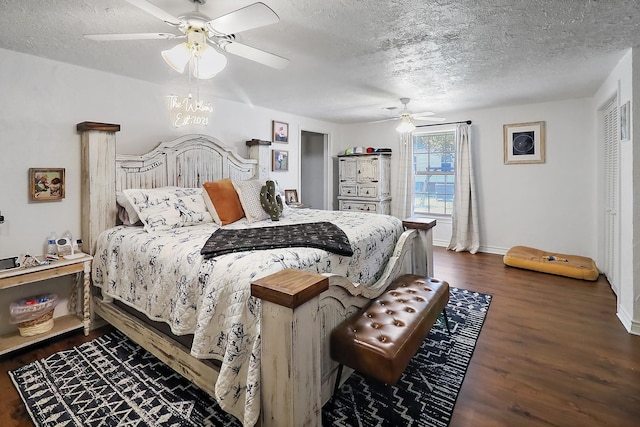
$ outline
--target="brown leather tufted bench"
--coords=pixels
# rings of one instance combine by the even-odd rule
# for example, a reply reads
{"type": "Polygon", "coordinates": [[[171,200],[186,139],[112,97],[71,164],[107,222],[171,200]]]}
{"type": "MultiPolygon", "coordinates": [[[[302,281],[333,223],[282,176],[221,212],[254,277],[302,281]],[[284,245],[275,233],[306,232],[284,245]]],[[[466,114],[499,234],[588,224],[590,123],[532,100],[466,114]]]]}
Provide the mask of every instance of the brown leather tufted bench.
{"type": "Polygon", "coordinates": [[[378,297],[362,309],[348,318],[332,331],[330,339],[330,356],[340,364],[334,390],[334,396],[338,390],[343,364],[386,385],[395,385],[411,359],[417,351],[439,315],[443,314],[448,332],[449,328],[445,308],[449,300],[449,286],[447,282],[432,278],[408,274],[399,277],[378,297]]]}

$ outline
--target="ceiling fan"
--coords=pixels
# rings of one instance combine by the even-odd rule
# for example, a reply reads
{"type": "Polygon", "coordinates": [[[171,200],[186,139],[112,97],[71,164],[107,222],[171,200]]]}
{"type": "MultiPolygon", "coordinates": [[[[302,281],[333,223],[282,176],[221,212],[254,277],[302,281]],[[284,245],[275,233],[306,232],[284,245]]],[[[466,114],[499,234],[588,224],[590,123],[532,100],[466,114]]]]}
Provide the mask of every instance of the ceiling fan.
{"type": "Polygon", "coordinates": [[[160,19],[169,25],[179,30],[182,34],[164,33],[91,34],[83,35],[87,38],[100,41],[142,40],[157,39],[186,39],[186,42],[182,42],[170,49],[162,51],[162,58],[175,70],[182,73],[187,65],[195,77],[199,79],[212,78],[226,66],[227,59],[219,50],[251,60],[276,69],[283,69],[290,61],[280,56],[237,42],[235,34],[244,31],[276,23],[280,20],[278,16],[271,8],[261,2],[254,3],[214,19],[199,13],[199,6],[205,4],[207,0],[188,0],[195,5],[195,11],[176,17],[146,0],[125,0],[129,3],[160,19]]]}
{"type": "MultiPolygon", "coordinates": [[[[428,112],[412,113],[407,106],[410,101],[410,98],[400,98],[400,101],[403,105],[403,109],[400,111],[398,116],[382,120],[376,121],[379,122],[393,120],[399,120],[402,122],[395,128],[400,133],[413,131],[416,127],[411,120],[422,121],[426,121],[441,122],[447,120],[442,117],[436,117],[434,112],[428,112]]],[[[392,111],[398,107],[386,107],[385,109],[392,111]]]]}

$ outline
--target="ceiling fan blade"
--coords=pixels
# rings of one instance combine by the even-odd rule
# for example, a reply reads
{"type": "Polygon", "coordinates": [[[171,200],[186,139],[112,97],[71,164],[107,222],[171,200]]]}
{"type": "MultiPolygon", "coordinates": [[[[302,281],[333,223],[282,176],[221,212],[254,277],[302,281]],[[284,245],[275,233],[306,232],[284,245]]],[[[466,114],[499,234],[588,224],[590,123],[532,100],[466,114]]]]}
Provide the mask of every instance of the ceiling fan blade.
{"type": "Polygon", "coordinates": [[[430,116],[432,117],[411,117],[412,120],[421,121],[425,121],[442,122],[446,120],[446,118],[442,117],[430,116]]]}
{"type": "Polygon", "coordinates": [[[127,34],[123,33],[124,34],[88,34],[83,36],[86,38],[99,41],[111,41],[134,40],[142,40],[165,39],[172,39],[184,37],[185,36],[177,36],[173,34],[167,33],[131,33],[127,34]]]}
{"type": "Polygon", "coordinates": [[[183,23],[176,17],[163,10],[151,3],[145,0],[125,0],[129,3],[154,16],[171,25],[178,26],[183,23]]]}
{"type": "Polygon", "coordinates": [[[236,42],[226,41],[219,44],[221,48],[227,52],[262,64],[277,69],[283,69],[289,64],[289,60],[271,53],[236,42]]]}
{"type": "Polygon", "coordinates": [[[422,112],[418,113],[414,113],[409,116],[412,118],[419,119],[423,117],[435,116],[434,115],[436,114],[433,112],[422,112]]]}
{"type": "Polygon", "coordinates": [[[206,23],[206,27],[211,31],[218,34],[227,35],[237,33],[251,29],[276,23],[279,21],[278,15],[270,8],[262,2],[257,2],[212,20],[206,23]]]}
{"type": "Polygon", "coordinates": [[[393,117],[389,118],[383,119],[367,122],[368,124],[379,123],[389,121],[394,121],[400,119],[400,117],[393,117]]]}

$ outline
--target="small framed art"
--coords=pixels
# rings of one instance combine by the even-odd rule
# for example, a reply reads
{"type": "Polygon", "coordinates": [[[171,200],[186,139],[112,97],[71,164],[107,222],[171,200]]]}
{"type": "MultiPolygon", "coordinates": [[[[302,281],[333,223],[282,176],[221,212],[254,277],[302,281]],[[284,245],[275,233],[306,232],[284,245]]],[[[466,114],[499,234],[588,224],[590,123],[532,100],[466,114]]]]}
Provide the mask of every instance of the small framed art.
{"type": "Polygon", "coordinates": [[[282,150],[272,150],[272,171],[288,171],[288,151],[282,150]]]}
{"type": "Polygon", "coordinates": [[[627,101],[626,103],[620,106],[620,137],[621,141],[629,140],[630,126],[630,101],[627,101]]]}
{"type": "Polygon", "coordinates": [[[541,121],[539,122],[534,122],[510,124],[503,125],[504,145],[504,164],[545,163],[545,122],[541,121]]]}
{"type": "Polygon", "coordinates": [[[65,168],[29,168],[30,186],[30,194],[31,200],[38,201],[46,201],[63,199],[65,196],[65,168]]]}
{"type": "Polygon", "coordinates": [[[282,143],[288,143],[288,123],[281,122],[277,121],[272,121],[272,141],[282,143]]]}
{"type": "Polygon", "coordinates": [[[286,203],[289,205],[299,204],[298,194],[296,189],[285,189],[285,195],[286,203]]]}

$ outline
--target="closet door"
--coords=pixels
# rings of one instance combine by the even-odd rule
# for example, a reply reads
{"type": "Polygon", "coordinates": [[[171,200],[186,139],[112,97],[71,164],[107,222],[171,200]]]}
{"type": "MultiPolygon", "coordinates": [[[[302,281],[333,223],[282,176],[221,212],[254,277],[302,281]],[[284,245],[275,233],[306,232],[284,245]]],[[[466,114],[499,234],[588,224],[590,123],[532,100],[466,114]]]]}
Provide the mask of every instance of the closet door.
{"type": "Polygon", "coordinates": [[[618,294],[618,275],[620,262],[619,241],[620,220],[618,215],[619,207],[619,123],[617,98],[611,101],[602,111],[603,115],[603,134],[604,152],[603,159],[604,181],[604,259],[604,263],[600,268],[607,278],[614,292],[618,294]]]}

